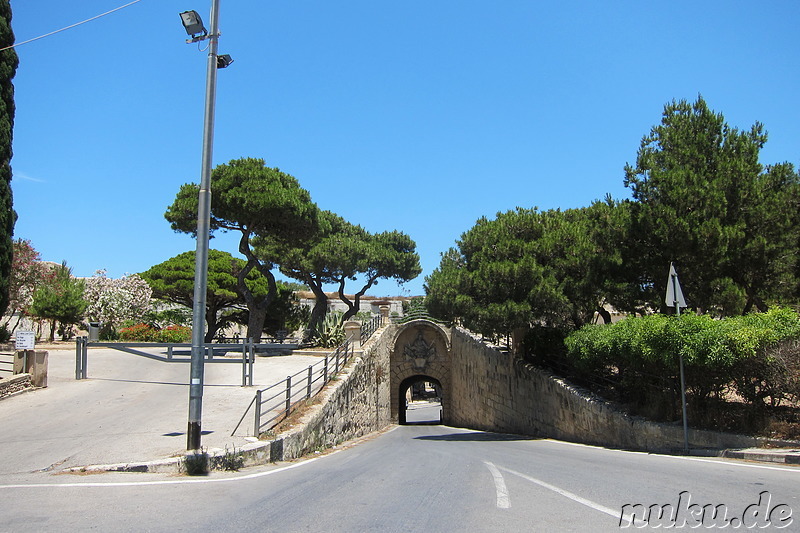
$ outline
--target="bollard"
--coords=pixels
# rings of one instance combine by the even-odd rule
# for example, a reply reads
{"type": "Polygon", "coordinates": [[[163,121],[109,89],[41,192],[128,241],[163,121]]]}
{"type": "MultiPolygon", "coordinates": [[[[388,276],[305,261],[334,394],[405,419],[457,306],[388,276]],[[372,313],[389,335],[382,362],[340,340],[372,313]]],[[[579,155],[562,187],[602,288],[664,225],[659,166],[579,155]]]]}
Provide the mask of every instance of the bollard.
{"type": "Polygon", "coordinates": [[[254,436],[259,437],[260,432],[261,404],[262,391],[258,390],[256,393],[255,404],[254,436]]]}
{"type": "Polygon", "coordinates": [[[288,416],[290,410],[291,404],[291,376],[288,376],[286,382],[287,380],[286,393],[286,398],[285,415],[288,416]]]}

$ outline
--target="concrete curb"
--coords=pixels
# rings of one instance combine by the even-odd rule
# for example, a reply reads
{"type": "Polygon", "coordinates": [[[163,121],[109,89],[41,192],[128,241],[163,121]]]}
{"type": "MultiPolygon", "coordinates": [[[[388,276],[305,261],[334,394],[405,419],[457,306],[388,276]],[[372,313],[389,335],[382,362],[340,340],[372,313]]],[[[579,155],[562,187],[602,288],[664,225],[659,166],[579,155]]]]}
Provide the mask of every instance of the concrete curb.
{"type": "MultiPolygon", "coordinates": [[[[262,465],[275,462],[279,459],[275,458],[277,445],[282,443],[282,438],[271,441],[262,441],[250,443],[240,448],[224,449],[217,448],[206,450],[208,458],[208,471],[217,471],[232,470],[231,466],[245,467],[262,465]]],[[[177,456],[168,458],[148,461],[108,464],[89,465],[64,469],[60,473],[133,472],[160,473],[170,473],[174,474],[186,472],[184,462],[185,456],[177,456]]]]}
{"type": "Polygon", "coordinates": [[[724,450],[720,455],[721,457],[759,462],[773,463],[795,465],[800,465],[800,449],[786,450],[752,449],[745,449],[743,450],[724,450]]]}

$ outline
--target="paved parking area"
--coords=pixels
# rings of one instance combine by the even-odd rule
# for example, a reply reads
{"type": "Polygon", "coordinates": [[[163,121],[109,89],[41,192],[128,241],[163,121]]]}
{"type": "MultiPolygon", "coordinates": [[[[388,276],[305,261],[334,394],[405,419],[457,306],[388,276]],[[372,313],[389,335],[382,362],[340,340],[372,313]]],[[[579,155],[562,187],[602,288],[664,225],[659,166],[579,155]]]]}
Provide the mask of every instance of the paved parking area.
{"type": "MultiPolygon", "coordinates": [[[[188,363],[165,363],[110,349],[94,348],[88,351],[88,380],[75,381],[75,350],[49,350],[48,387],[10,397],[0,402],[0,476],[15,476],[38,472],[51,472],[77,466],[153,460],[183,454],[186,447],[186,431],[188,420],[188,384],[190,368],[188,363]]],[[[266,387],[319,361],[315,356],[292,355],[288,356],[258,357],[254,365],[253,387],[241,387],[242,369],[240,364],[204,364],[205,381],[202,420],[202,446],[209,449],[239,447],[248,442],[247,434],[252,428],[252,410],[235,437],[231,433],[258,389],[266,387]]]]}

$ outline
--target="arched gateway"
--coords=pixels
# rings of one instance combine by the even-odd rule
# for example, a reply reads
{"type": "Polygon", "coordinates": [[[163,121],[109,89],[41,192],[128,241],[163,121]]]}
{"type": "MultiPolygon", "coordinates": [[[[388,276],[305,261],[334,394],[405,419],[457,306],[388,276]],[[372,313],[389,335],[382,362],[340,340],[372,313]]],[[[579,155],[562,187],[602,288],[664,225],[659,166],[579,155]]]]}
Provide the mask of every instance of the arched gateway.
{"type": "Polygon", "coordinates": [[[450,418],[451,399],[450,395],[451,383],[451,345],[449,331],[436,323],[426,320],[414,320],[400,326],[395,333],[390,360],[391,418],[401,424],[406,422],[405,412],[406,406],[402,399],[409,386],[416,381],[428,381],[439,385],[442,405],[442,423],[447,423],[450,418]]]}

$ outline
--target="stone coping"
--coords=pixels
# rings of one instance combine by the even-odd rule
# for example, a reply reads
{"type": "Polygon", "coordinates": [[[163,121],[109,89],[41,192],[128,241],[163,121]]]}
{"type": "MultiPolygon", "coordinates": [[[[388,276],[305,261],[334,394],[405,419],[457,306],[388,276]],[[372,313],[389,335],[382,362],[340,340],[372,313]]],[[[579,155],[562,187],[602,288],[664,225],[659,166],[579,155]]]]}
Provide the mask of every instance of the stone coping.
{"type": "Polygon", "coordinates": [[[8,378],[4,378],[0,379],[0,400],[19,394],[26,392],[29,390],[33,390],[32,379],[32,375],[27,373],[13,375],[8,378]]]}

